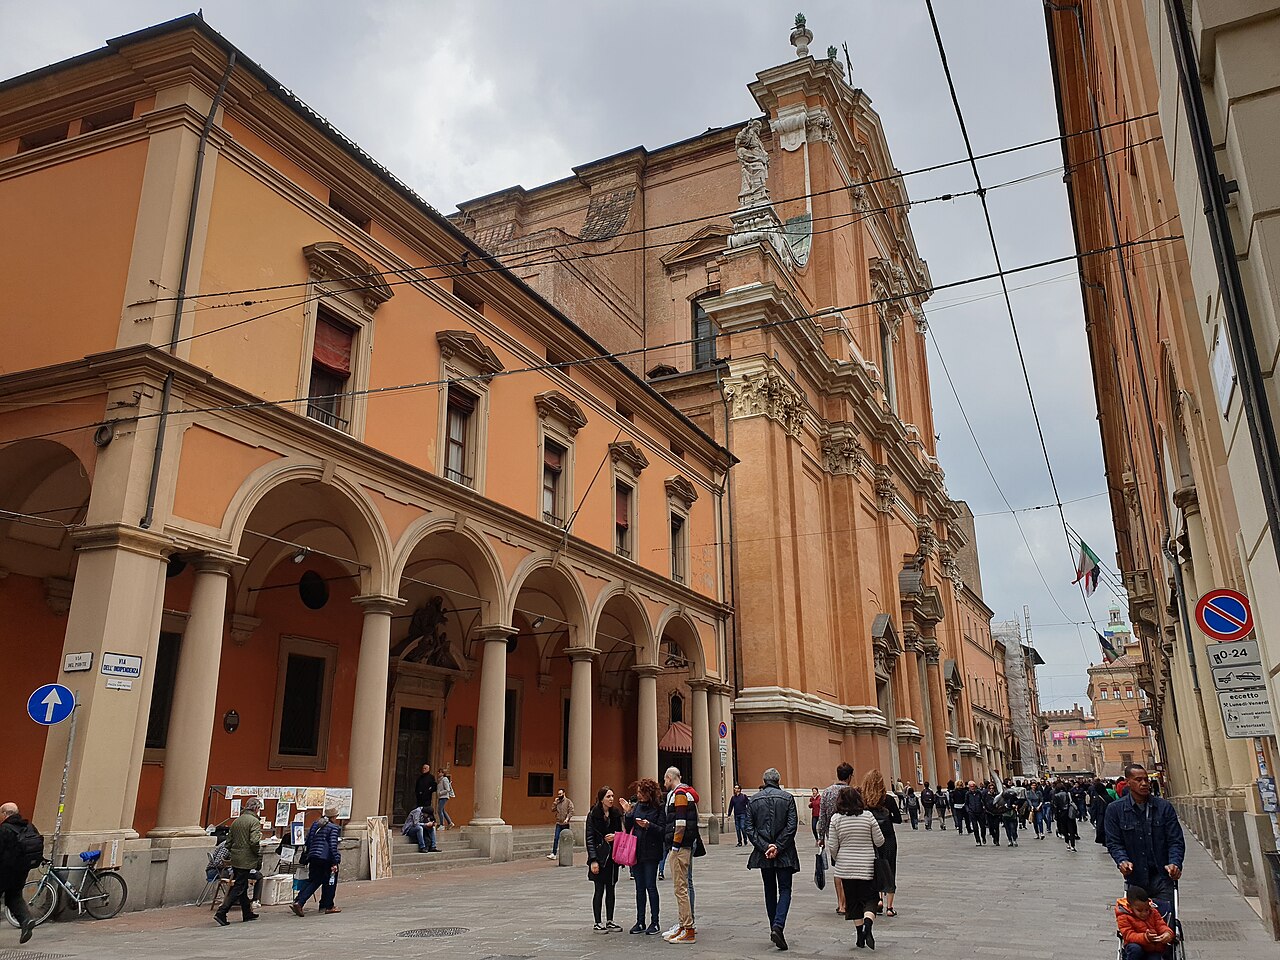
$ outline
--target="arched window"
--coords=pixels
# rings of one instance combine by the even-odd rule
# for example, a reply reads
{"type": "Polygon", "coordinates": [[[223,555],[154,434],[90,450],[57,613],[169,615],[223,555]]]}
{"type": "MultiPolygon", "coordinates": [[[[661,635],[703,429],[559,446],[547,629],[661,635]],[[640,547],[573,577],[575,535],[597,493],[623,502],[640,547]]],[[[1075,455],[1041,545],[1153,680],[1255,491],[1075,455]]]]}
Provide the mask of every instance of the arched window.
{"type": "Polygon", "coordinates": [[[1126,699],[1133,699],[1134,695],[1132,686],[1127,685],[1125,689],[1125,695],[1126,699]]]}
{"type": "Polygon", "coordinates": [[[1100,700],[1107,700],[1109,691],[1107,687],[1104,686],[1100,688],[1100,700]]]}
{"type": "Polygon", "coordinates": [[[678,693],[671,693],[669,704],[670,723],[683,722],[684,698],[678,693]]]}

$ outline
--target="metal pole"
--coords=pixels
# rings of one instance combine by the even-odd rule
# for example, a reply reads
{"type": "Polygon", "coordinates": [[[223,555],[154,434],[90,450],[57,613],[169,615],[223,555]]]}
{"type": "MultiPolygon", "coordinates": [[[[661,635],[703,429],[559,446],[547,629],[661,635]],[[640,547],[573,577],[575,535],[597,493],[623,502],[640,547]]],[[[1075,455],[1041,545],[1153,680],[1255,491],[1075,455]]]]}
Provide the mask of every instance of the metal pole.
{"type": "Polygon", "coordinates": [[[75,701],[70,718],[70,725],[63,770],[54,835],[50,853],[51,860],[56,854],[57,845],[61,835],[68,782],[75,736],[78,707],[78,694],[75,701]]]}

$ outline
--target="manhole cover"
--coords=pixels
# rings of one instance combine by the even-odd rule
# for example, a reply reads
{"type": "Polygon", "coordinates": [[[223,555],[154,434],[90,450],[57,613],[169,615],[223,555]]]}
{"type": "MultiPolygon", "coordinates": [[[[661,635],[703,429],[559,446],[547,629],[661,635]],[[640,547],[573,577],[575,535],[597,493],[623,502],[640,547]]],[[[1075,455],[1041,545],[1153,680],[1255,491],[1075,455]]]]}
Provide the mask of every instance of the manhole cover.
{"type": "Polygon", "coordinates": [[[1199,940],[1210,941],[1239,941],[1244,939],[1238,923],[1231,921],[1185,920],[1182,923],[1186,939],[1191,942],[1199,940]]]}
{"type": "Polygon", "coordinates": [[[431,927],[402,931],[397,936],[403,938],[432,938],[451,937],[466,933],[469,928],[455,927],[431,927]]]}
{"type": "Polygon", "coordinates": [[[0,960],[67,960],[69,955],[35,952],[23,950],[13,950],[0,950],[0,960]]]}

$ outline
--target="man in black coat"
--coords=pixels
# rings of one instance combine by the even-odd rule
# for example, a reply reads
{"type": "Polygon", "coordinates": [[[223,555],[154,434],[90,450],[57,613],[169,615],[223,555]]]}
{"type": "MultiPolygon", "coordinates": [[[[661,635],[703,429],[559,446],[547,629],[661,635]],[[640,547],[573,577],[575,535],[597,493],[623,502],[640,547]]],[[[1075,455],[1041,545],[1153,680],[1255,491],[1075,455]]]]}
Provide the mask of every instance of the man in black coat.
{"type": "Polygon", "coordinates": [[[13,920],[17,921],[21,929],[20,943],[27,943],[31,938],[34,924],[29,917],[22,891],[30,869],[30,861],[21,839],[27,831],[28,823],[21,817],[19,808],[15,803],[7,802],[0,806],[0,892],[13,920]]]}
{"type": "Polygon", "coordinates": [[[438,789],[437,780],[431,772],[430,764],[423,764],[422,771],[415,784],[415,794],[417,805],[427,809],[434,809],[434,797],[438,789]]]}
{"type": "Polygon", "coordinates": [[[753,848],[748,861],[748,869],[760,869],[764,887],[765,903],[771,929],[771,941],[781,950],[788,950],[784,930],[792,895],[793,875],[801,869],[795,841],[798,825],[795,797],[780,789],[780,773],[775,767],[764,771],[762,788],[748,802],[746,834],[753,848]]]}

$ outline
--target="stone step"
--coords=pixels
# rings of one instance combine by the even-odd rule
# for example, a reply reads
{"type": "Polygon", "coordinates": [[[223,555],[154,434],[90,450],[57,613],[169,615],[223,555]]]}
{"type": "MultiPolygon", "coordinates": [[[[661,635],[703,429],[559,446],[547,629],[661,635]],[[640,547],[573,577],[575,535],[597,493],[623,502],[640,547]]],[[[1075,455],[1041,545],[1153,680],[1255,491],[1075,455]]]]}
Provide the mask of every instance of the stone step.
{"type": "Polygon", "coordinates": [[[485,859],[480,851],[471,847],[443,848],[437,853],[419,853],[414,846],[405,850],[398,850],[393,853],[392,862],[394,870],[398,870],[402,864],[431,863],[450,863],[460,861],[472,862],[485,859]]]}
{"type": "Polygon", "coordinates": [[[474,858],[450,860],[439,860],[435,854],[428,858],[425,854],[423,860],[402,862],[393,862],[392,871],[393,877],[401,878],[406,877],[417,877],[467,867],[491,865],[492,861],[479,855],[479,851],[473,851],[478,855],[474,858]]]}

